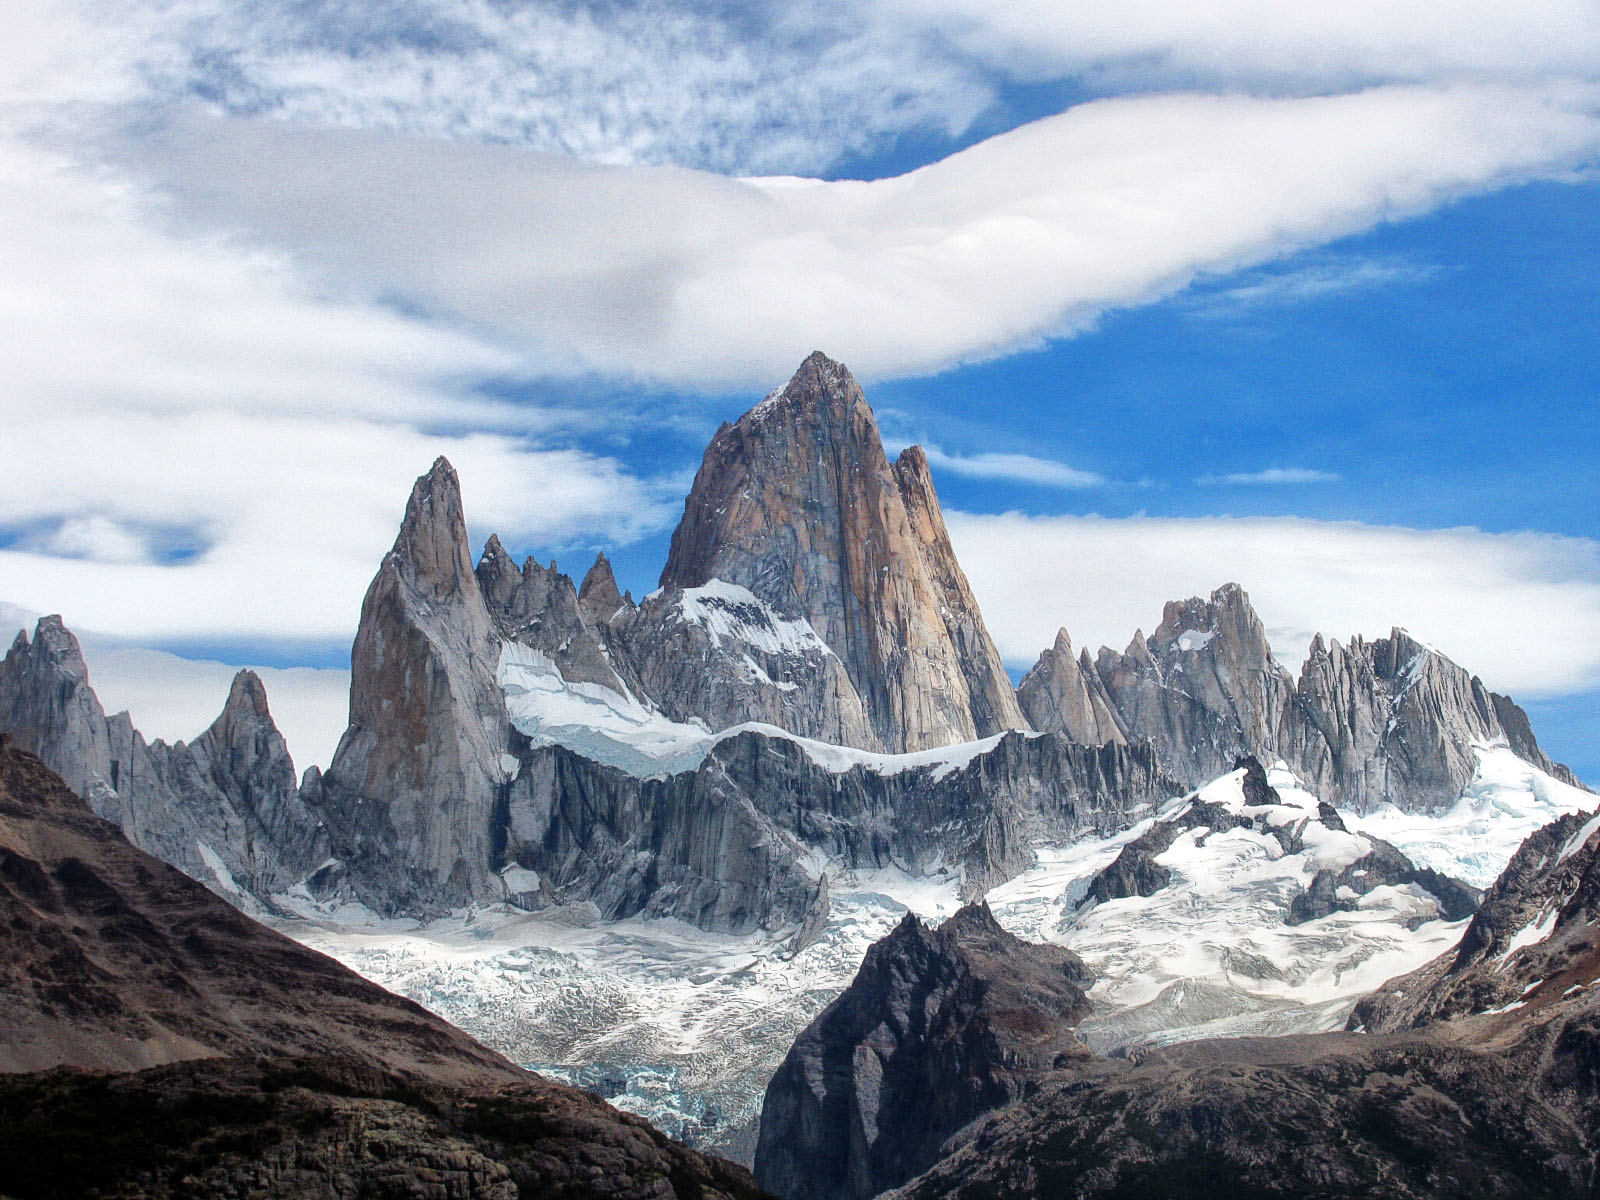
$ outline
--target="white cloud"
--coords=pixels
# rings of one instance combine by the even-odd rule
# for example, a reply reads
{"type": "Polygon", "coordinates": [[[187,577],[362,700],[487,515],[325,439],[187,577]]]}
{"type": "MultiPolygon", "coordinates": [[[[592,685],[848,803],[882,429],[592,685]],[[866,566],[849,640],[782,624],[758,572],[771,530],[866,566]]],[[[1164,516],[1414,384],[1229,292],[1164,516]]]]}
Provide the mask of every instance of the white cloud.
{"type": "Polygon", "coordinates": [[[486,401],[471,386],[512,360],[479,340],[374,306],[313,295],[283,258],[237,247],[224,239],[173,236],[153,228],[148,196],[18,142],[0,140],[0,319],[8,333],[0,342],[0,418],[13,451],[0,478],[0,534],[13,540],[0,554],[0,584],[7,598],[37,611],[61,611],[72,625],[133,637],[343,638],[351,631],[367,581],[393,538],[412,479],[443,452],[461,471],[469,514],[480,532],[498,529],[514,546],[629,541],[671,519],[679,496],[673,479],[639,480],[613,459],[553,442],[546,434],[567,419],[539,408],[486,401]]]}
{"type": "Polygon", "coordinates": [[[1243,279],[1222,289],[1200,291],[1189,297],[1185,307],[1203,316],[1234,317],[1276,306],[1308,302],[1334,296],[1388,287],[1414,285],[1433,279],[1439,274],[1438,266],[1356,257],[1319,261],[1284,271],[1265,269],[1247,273],[1243,279]]]}
{"type": "Polygon", "coordinates": [[[1474,529],[1425,530],[1290,518],[1161,518],[1043,517],[948,513],[952,540],[1004,659],[1015,666],[1029,666],[1064,625],[1078,647],[1125,646],[1136,627],[1148,633],[1159,623],[1164,602],[1208,593],[1226,581],[1244,586],[1267,627],[1275,652],[1296,671],[1314,632],[1336,637],[1385,635],[1396,624],[1436,646],[1497,690],[1536,695],[1575,691],[1600,684],[1600,542],[1536,533],[1491,534],[1474,529]]]}
{"type": "Polygon", "coordinates": [[[217,111],[345,128],[380,129],[449,140],[498,143],[616,163],[682,163],[718,170],[811,172],[882,148],[905,134],[957,137],[994,101],[994,89],[978,64],[932,50],[927,38],[858,10],[807,0],[724,8],[647,0],[624,4],[530,0],[512,5],[486,0],[413,0],[391,5],[308,5],[289,0],[191,0],[157,5],[120,0],[43,0],[0,19],[0,36],[23,52],[0,72],[0,99],[153,101],[196,100],[217,111]]]}
{"type": "Polygon", "coordinates": [[[132,168],[172,189],[186,218],[293,254],[325,283],[394,296],[507,339],[547,371],[597,371],[696,386],[769,386],[819,346],[869,377],[921,373],[1022,348],[1087,325],[1100,313],[1172,293],[1203,272],[1225,272],[1518,179],[1558,175],[1600,152],[1594,93],[1576,88],[1521,89],[1484,86],[1378,88],[1358,94],[1304,99],[1168,96],[1094,102],[1007,133],[904,176],[870,182],[737,180],[677,169],[612,169],[508,150],[178,116],[140,145],[115,147],[132,168]]]}
{"type": "MultiPolygon", "coordinates": [[[[995,480],[1071,490],[1099,487],[1107,483],[1103,476],[1058,461],[1020,453],[986,452],[965,455],[948,453],[935,444],[923,443],[923,449],[931,466],[939,470],[971,478],[995,480]]],[[[886,438],[885,448],[894,455],[911,443],[886,438]]]]}
{"type": "Polygon", "coordinates": [[[1202,82],[1208,85],[1349,86],[1377,80],[1415,81],[1464,76],[1515,78],[1566,75],[1592,78],[1600,59],[1600,7],[1590,0],[1356,0],[1333,4],[1304,0],[1126,0],[1114,5],[1035,0],[876,0],[880,15],[905,27],[934,31],[1007,74],[1045,78],[1086,75],[1113,84],[1202,82]]]}
{"type": "Polygon", "coordinates": [[[1339,474],[1318,469],[1272,467],[1260,471],[1199,476],[1196,483],[1202,486],[1217,486],[1296,485],[1339,482],[1343,477],[1339,474]]]}

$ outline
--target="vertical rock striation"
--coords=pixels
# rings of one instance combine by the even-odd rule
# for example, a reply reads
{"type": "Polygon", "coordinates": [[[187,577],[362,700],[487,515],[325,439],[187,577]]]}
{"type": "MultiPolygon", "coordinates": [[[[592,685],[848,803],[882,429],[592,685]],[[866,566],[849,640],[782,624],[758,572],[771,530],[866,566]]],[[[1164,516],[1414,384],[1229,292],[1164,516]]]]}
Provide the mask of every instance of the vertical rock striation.
{"type": "Polygon", "coordinates": [[[236,903],[265,902],[315,874],[328,855],[328,841],[320,823],[302,802],[288,750],[271,717],[261,680],[250,670],[237,673],[221,715],[191,743],[146,742],[125,712],[108,718],[92,688],[78,642],[57,616],[42,617],[31,640],[22,632],[0,666],[0,725],[21,748],[36,754],[102,817],[117,825],[135,846],[166,860],[236,903]]]}
{"type": "Polygon", "coordinates": [[[868,725],[846,740],[859,747],[913,750],[966,741],[1024,724],[1002,667],[953,556],[921,455],[904,456],[898,469],[889,466],[876,422],[857,384],[844,367],[816,352],[805,361],[787,386],[717,433],[704,455],[660,581],[664,590],[694,589],[718,579],[745,588],[782,618],[802,618],[840,660],[864,710],[868,725]]]}
{"type": "Polygon", "coordinates": [[[500,799],[509,776],[502,763],[511,731],[496,678],[500,643],[470,558],[458,481],[451,465],[441,457],[413,488],[398,537],[366,594],[353,650],[350,722],[314,800],[355,880],[357,894],[381,912],[421,911],[501,898],[490,876],[500,799]]]}
{"type": "Polygon", "coordinates": [[[1316,637],[1297,681],[1274,659],[1262,624],[1239,585],[1229,583],[1211,595],[1167,604],[1161,624],[1148,640],[1138,632],[1124,653],[1102,648],[1092,665],[1085,654],[1074,664],[1064,631],[1022,680],[1018,695],[1032,724],[1092,744],[1119,738],[1150,740],[1167,770],[1193,783],[1221,774],[1241,755],[1284,760],[1326,803],[1366,813],[1388,802],[1410,811],[1452,804],[1475,774],[1474,745],[1503,741],[1531,764],[1568,783],[1577,782],[1568,769],[1552,762],[1539,748],[1523,710],[1442,655],[1397,629],[1387,638],[1341,644],[1316,637]]]}

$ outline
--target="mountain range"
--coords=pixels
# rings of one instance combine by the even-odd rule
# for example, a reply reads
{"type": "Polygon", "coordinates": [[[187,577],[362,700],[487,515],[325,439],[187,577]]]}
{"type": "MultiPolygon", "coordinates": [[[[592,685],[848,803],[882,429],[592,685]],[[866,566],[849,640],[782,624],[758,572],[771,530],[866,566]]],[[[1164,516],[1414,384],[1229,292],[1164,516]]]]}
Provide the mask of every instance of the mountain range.
{"type": "MultiPolygon", "coordinates": [[[[622,955],[626,986],[656,992],[684,955],[744,955],[737,971],[684,968],[733,989],[762,974],[793,998],[716,1071],[735,1112],[697,1126],[706,1144],[755,1160],[760,1179],[786,1197],[869,1196],[933,1169],[914,1194],[1034,1194],[1089,1161],[1060,1149],[1102,1115],[1183,1124],[1177,1079],[1197,1070],[1273,1075],[1297,1104],[1396,1029],[1387,1065],[1417,1057],[1473,1082],[1483,1058],[1435,1029],[1497,1004],[1526,1003],[1478,957],[1427,966],[1443,946],[1495,940],[1548,887],[1515,845],[1551,817],[1594,806],[1577,779],[1541,751],[1524,710],[1410,633],[1312,643],[1297,677],[1279,661],[1240,586],[1169,604],[1150,637],[1136,631],[1126,650],[1075,651],[1065,629],[1013,687],[950,544],[925,453],[913,446],[891,462],[863,393],[844,366],[813,353],[785,386],[715,433],[696,476],[656,591],[637,600],[621,591],[603,554],[578,583],[551,564],[516,563],[496,536],[473,555],[458,476],[444,458],[418,479],[362,605],[352,655],[349,725],[327,769],[297,776],[258,677],[241,671],[216,722],[190,742],[145,741],[127,713],[105,715],[75,637],[57,616],[44,618],[0,660],[0,721],[15,759],[57,773],[105,826],[239,908],[396,981],[402,968],[382,938],[450,928],[490,945],[500,929],[542,930],[553,950],[582,927],[622,955]],[[984,1139],[1057,1166],[1033,1179],[988,1174],[970,1131],[993,1111],[984,1139]],[[1210,1033],[1321,1031],[1360,1017],[1370,1033],[1257,1046],[1187,1041],[1210,1033]],[[1420,971],[1404,1009],[1364,996],[1389,976],[1420,971]],[[898,915],[936,895],[943,926],[898,915]]],[[[593,976],[567,990],[598,1036],[588,1066],[621,1072],[620,1097],[647,1068],[616,1024],[648,1005],[599,1000],[593,976]]],[[[1145,1137],[1093,1164],[1120,1188],[1172,1158],[1145,1137]]],[[[450,987],[421,997],[509,1044],[520,1038],[450,987]]],[[[1504,1176],[1535,1190],[1574,1176],[1561,1147],[1537,1139],[1543,1165],[1504,1176]]],[[[170,1061],[127,1052],[83,1064],[122,1070],[170,1061]]],[[[1257,1090],[1224,1118],[1256,1131],[1257,1090]]],[[[1242,1171],[1233,1140],[1206,1169],[1242,1171]]],[[[1401,1162],[1407,1194],[1441,1194],[1401,1162]]],[[[76,1060],[44,1054],[16,1058],[14,1071],[76,1060]]],[[[36,1040],[69,1043],[70,1011],[36,1040]]],[[[474,984],[509,970],[503,947],[474,984]]],[[[1346,1156],[1327,1178],[1361,1178],[1346,1156]]],[[[307,1052],[287,1031],[273,1052],[307,1052]]]]}

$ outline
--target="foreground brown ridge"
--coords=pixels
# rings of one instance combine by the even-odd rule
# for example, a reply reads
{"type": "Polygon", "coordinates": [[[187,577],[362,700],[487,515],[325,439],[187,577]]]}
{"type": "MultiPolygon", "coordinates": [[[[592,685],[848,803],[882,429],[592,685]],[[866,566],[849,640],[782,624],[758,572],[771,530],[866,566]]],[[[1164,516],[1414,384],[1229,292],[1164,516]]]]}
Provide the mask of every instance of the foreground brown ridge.
{"type": "Polygon", "coordinates": [[[596,1098],[523,1071],[428,1012],[246,917],[184,875],[131,846],[36,758],[0,736],[0,1135],[0,1191],[13,1198],[103,1196],[402,1196],[436,1200],[507,1200],[530,1195],[637,1197],[752,1197],[761,1195],[742,1169],[688,1150],[596,1098]]]}

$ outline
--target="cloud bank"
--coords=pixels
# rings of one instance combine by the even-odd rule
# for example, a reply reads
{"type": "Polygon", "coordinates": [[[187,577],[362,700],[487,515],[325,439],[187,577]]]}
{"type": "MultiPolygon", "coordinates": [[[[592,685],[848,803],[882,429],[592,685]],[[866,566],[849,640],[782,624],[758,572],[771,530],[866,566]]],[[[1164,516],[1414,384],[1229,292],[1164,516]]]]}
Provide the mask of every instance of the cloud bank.
{"type": "Polygon", "coordinates": [[[1600,92],[1586,87],[1388,86],[1345,95],[1298,98],[1168,95],[1097,101],[1010,131],[911,173],[870,182],[728,178],[675,168],[610,168],[524,152],[178,114],[141,138],[113,140],[118,165],[171,195],[183,222],[289,253],[325,287],[396,298],[518,350],[540,371],[619,375],[693,388],[770,387],[810,350],[821,346],[868,378],[920,374],[1015,351],[1086,327],[1103,312],[1167,296],[1203,274],[1227,272],[1487,189],[1568,172],[1600,154],[1600,92]]]}

